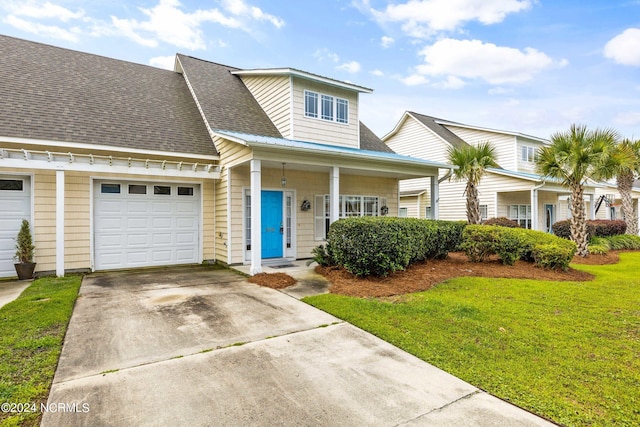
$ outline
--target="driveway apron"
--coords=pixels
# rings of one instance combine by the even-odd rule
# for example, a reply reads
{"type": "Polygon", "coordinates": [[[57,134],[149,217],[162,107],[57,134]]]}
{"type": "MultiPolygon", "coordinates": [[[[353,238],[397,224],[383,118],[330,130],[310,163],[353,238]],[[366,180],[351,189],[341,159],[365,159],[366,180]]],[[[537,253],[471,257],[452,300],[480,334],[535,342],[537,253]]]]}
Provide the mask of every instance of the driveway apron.
{"type": "Polygon", "coordinates": [[[487,394],[468,384],[353,326],[280,292],[251,284],[235,273],[201,267],[93,274],[84,279],[69,327],[42,422],[43,426],[210,426],[226,425],[359,426],[429,425],[446,426],[540,426],[552,424],[487,394]]]}

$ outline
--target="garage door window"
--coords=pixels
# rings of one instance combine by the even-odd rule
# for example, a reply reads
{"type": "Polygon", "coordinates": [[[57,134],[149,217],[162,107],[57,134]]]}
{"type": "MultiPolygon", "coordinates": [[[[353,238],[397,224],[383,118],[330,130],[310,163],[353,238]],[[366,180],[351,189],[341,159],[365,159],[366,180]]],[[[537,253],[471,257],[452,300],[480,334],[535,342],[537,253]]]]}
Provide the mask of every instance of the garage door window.
{"type": "Polygon", "coordinates": [[[171,195],[171,187],[169,186],[156,186],[158,185],[154,186],[154,194],[157,195],[171,195]]]}
{"type": "Polygon", "coordinates": [[[0,182],[0,191],[23,191],[23,185],[24,185],[22,180],[17,180],[1,179],[0,182]]]}
{"type": "Polygon", "coordinates": [[[136,194],[143,195],[147,194],[147,187],[146,185],[142,185],[130,184],[128,187],[129,194],[136,194]]]}
{"type": "Polygon", "coordinates": [[[120,194],[121,190],[120,184],[116,184],[102,183],[101,186],[101,193],[106,194],[120,194]]]}
{"type": "Polygon", "coordinates": [[[181,196],[193,196],[194,192],[194,191],[193,187],[178,187],[178,195],[181,196]]]}

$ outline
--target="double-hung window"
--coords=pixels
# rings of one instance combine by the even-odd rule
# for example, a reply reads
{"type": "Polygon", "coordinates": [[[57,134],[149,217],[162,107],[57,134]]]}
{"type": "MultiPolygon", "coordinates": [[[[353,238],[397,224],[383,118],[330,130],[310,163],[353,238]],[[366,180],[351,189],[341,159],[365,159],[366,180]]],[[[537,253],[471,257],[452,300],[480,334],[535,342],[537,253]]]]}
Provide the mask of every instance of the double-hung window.
{"type": "Polygon", "coordinates": [[[349,103],[347,99],[338,98],[334,96],[308,91],[304,91],[305,117],[314,118],[334,122],[348,124],[349,107],[349,103]]]}
{"type": "Polygon", "coordinates": [[[536,149],[534,147],[526,146],[522,146],[521,149],[521,157],[522,161],[531,163],[535,162],[535,161],[537,157],[536,149]]]}
{"type": "MultiPolygon", "coordinates": [[[[374,196],[350,195],[339,195],[339,218],[355,217],[362,216],[379,216],[380,207],[386,204],[386,199],[374,196]]],[[[326,239],[330,222],[330,199],[329,195],[315,195],[315,240],[322,240],[326,239]]]]}

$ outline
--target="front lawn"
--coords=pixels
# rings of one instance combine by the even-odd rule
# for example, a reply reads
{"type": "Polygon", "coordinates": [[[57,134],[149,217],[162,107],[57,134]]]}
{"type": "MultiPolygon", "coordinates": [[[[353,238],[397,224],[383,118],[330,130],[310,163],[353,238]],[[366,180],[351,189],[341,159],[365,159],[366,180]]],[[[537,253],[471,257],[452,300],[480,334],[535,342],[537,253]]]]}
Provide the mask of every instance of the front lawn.
{"type": "Polygon", "coordinates": [[[640,253],[621,253],[619,264],[603,266],[571,265],[575,268],[592,273],[597,279],[587,282],[564,282],[466,277],[451,279],[427,291],[384,299],[367,299],[328,294],[305,298],[304,301],[347,321],[490,393],[559,423],[572,426],[603,425],[628,426],[637,425],[640,415],[640,280],[637,268],[640,263],[640,253]]]}
{"type": "Polygon", "coordinates": [[[40,417],[40,404],[46,402],[61,350],[64,337],[81,282],[81,276],[70,276],[62,278],[43,278],[35,280],[22,294],[18,299],[0,308],[0,403],[5,404],[0,412],[0,426],[32,425],[38,425],[40,417]]]}

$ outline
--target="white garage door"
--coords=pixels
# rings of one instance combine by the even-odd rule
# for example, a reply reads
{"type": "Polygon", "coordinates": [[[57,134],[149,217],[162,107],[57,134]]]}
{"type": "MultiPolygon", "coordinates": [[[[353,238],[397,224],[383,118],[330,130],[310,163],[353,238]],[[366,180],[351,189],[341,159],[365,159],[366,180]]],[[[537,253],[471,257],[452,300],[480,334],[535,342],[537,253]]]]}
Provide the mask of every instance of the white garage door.
{"type": "Polygon", "coordinates": [[[196,263],[200,261],[199,250],[200,190],[199,185],[105,181],[94,181],[94,261],[96,270],[101,270],[196,263]]]}
{"type": "Polygon", "coordinates": [[[0,277],[9,277],[16,276],[14,265],[14,256],[16,251],[15,244],[15,239],[19,231],[21,225],[22,219],[26,219],[30,221],[30,181],[29,177],[13,177],[4,175],[0,175],[0,277]]]}

